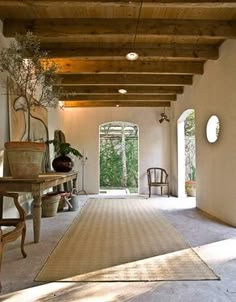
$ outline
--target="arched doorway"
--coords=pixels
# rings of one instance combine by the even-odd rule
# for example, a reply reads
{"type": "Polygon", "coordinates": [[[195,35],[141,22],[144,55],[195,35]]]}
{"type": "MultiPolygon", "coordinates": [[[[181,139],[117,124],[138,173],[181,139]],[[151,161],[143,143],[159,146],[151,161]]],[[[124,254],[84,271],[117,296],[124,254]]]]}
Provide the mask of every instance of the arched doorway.
{"type": "Polygon", "coordinates": [[[99,125],[99,154],[100,162],[99,160],[100,172],[100,194],[116,194],[123,195],[133,193],[138,193],[138,126],[129,122],[116,121],[99,125]]]}
{"type": "Polygon", "coordinates": [[[186,191],[188,196],[196,196],[196,175],[195,142],[195,113],[193,109],[188,109],[182,113],[180,117],[177,122],[178,149],[178,197],[186,197],[186,191]]]}

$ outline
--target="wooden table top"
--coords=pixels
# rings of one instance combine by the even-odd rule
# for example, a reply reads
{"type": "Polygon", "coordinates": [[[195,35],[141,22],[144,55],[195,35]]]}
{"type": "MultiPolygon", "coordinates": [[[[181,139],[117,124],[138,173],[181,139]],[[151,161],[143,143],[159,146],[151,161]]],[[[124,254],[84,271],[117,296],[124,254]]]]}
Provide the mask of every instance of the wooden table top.
{"type": "Polygon", "coordinates": [[[0,183],[7,182],[11,182],[34,183],[41,183],[54,180],[55,179],[64,178],[72,176],[76,177],[78,173],[74,171],[69,171],[71,172],[50,172],[39,174],[40,175],[36,178],[29,178],[25,179],[19,178],[14,178],[10,176],[2,177],[0,177],[0,183]]]}

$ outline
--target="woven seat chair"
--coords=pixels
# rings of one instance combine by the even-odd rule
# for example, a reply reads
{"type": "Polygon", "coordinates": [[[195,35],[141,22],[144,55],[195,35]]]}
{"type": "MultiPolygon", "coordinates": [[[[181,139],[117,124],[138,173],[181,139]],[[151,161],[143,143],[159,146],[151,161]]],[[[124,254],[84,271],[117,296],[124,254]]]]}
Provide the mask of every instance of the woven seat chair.
{"type": "Polygon", "coordinates": [[[160,187],[161,189],[161,196],[163,192],[163,187],[167,187],[167,193],[169,198],[169,187],[168,174],[165,169],[156,167],[153,167],[148,169],[147,170],[148,185],[149,191],[149,197],[151,197],[151,187],[160,187]]]}
{"type": "MultiPolygon", "coordinates": [[[[25,216],[25,212],[24,210],[19,203],[19,194],[17,193],[12,193],[0,191],[0,201],[2,201],[0,205],[0,238],[0,271],[1,269],[2,258],[4,246],[8,243],[15,240],[19,237],[21,236],[21,252],[24,258],[27,256],[24,249],[24,244],[26,232],[25,216]],[[14,204],[19,214],[19,218],[4,218],[2,217],[3,211],[3,199],[4,197],[8,197],[13,198],[14,202],[14,204]],[[8,232],[8,229],[4,230],[4,233],[1,228],[2,226],[7,227],[14,227],[13,229],[11,228],[8,232]]],[[[1,281],[0,283],[0,291],[1,289],[1,281]]]]}

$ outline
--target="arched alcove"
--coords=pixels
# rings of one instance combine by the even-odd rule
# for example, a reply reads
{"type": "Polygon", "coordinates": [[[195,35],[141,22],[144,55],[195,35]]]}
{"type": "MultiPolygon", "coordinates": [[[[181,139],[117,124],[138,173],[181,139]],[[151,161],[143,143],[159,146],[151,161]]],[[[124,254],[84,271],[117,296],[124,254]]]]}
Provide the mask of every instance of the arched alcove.
{"type": "MultiPolygon", "coordinates": [[[[189,169],[189,171],[187,171],[186,166],[186,139],[185,134],[186,130],[185,127],[187,118],[192,114],[193,120],[194,118],[193,123],[195,124],[194,110],[192,109],[187,109],[182,113],[177,122],[177,136],[178,164],[178,197],[185,197],[186,195],[186,190],[185,186],[186,180],[189,180],[189,183],[192,183],[192,178],[195,178],[196,172],[196,165],[192,165],[189,169]]],[[[194,142],[194,147],[195,145],[195,133],[193,138],[194,142]]],[[[195,147],[194,149],[194,162],[195,160],[195,147]]]]}

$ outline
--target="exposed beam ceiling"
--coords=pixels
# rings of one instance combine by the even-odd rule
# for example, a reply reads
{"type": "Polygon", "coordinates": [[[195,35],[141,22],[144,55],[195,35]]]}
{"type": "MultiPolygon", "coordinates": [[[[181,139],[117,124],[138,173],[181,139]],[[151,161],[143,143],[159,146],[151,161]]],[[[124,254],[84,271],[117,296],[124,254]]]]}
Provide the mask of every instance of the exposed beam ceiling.
{"type": "MultiPolygon", "coordinates": [[[[124,19],[120,18],[106,19],[97,18],[89,19],[85,18],[81,19],[74,19],[5,19],[4,24],[4,35],[8,37],[13,35],[17,32],[24,33],[28,31],[32,31],[40,37],[40,39],[47,41],[54,40],[64,40],[67,36],[77,41],[81,41],[82,37],[89,39],[95,36],[102,38],[104,36],[123,35],[127,37],[127,39],[131,38],[136,29],[137,21],[136,19],[124,19]]],[[[164,38],[178,37],[215,39],[236,38],[236,21],[200,20],[149,19],[144,19],[139,21],[139,26],[138,37],[146,36],[144,38],[152,38],[153,35],[164,38]]]]}
{"type": "Polygon", "coordinates": [[[170,75],[162,74],[164,75],[156,74],[137,74],[133,75],[129,74],[73,74],[62,74],[62,85],[89,85],[87,86],[93,85],[97,85],[101,86],[105,85],[130,86],[149,86],[170,85],[168,86],[177,85],[192,85],[192,75],[170,75]]]}
{"type": "MultiPolygon", "coordinates": [[[[218,46],[205,45],[179,44],[153,44],[145,43],[147,44],[136,43],[135,48],[139,53],[139,57],[145,60],[157,60],[161,59],[174,60],[199,60],[218,59],[218,46]]],[[[133,51],[133,48],[130,46],[123,46],[123,48],[118,45],[112,45],[108,43],[104,43],[99,49],[93,44],[83,47],[83,44],[79,43],[72,43],[65,43],[63,46],[59,43],[44,43],[44,49],[48,52],[49,56],[58,57],[78,57],[81,59],[91,59],[101,60],[106,59],[120,60],[124,59],[127,53],[133,51]]]]}
{"type": "Polygon", "coordinates": [[[74,100],[70,101],[67,101],[65,105],[65,107],[72,107],[70,108],[77,107],[170,107],[170,102],[166,102],[150,101],[149,102],[143,101],[81,101],[74,100]]]}
{"type": "MultiPolygon", "coordinates": [[[[112,85],[108,86],[109,85],[97,86],[75,86],[71,85],[73,86],[63,86],[63,88],[62,93],[69,94],[67,93],[84,94],[93,94],[112,95],[117,95],[117,90],[118,90],[117,86],[112,85]]],[[[146,95],[165,94],[170,94],[183,93],[183,87],[179,86],[148,86],[130,86],[129,89],[129,94],[137,94],[141,95],[146,94],[146,95]]]]}
{"type": "Polygon", "coordinates": [[[67,58],[59,59],[55,58],[54,61],[58,66],[58,70],[60,74],[70,73],[74,74],[83,73],[96,73],[108,74],[106,73],[117,74],[156,74],[160,73],[165,74],[203,74],[203,62],[194,62],[178,61],[180,62],[172,61],[144,61],[138,60],[135,62],[125,60],[125,59],[117,61],[118,60],[86,60],[67,58]]]}
{"type": "Polygon", "coordinates": [[[62,88],[61,99],[65,101],[67,107],[97,107],[110,106],[165,107],[170,106],[184,90],[184,86],[192,84],[194,75],[202,75],[204,71],[204,65],[207,60],[217,60],[219,56],[219,47],[225,39],[236,39],[236,1],[210,0],[150,0],[115,1],[103,0],[91,1],[77,0],[69,1],[49,0],[33,1],[25,0],[17,0],[0,1],[0,18],[3,22],[3,34],[7,37],[13,37],[16,32],[23,33],[31,31],[39,36],[42,47],[58,65],[58,73],[62,80],[61,84],[62,88]],[[124,57],[131,51],[139,53],[139,60],[130,62],[124,57]],[[121,88],[126,89],[128,93],[121,95],[117,92],[121,88]]]}
{"type": "Polygon", "coordinates": [[[176,99],[176,95],[161,94],[157,95],[152,95],[128,94],[122,95],[116,94],[111,95],[105,94],[81,94],[83,95],[76,94],[72,94],[74,95],[65,96],[66,101],[67,100],[74,100],[74,99],[83,101],[84,100],[93,100],[100,101],[98,100],[105,101],[105,100],[112,101],[139,101],[143,101],[162,100],[175,101],[176,99]]]}

